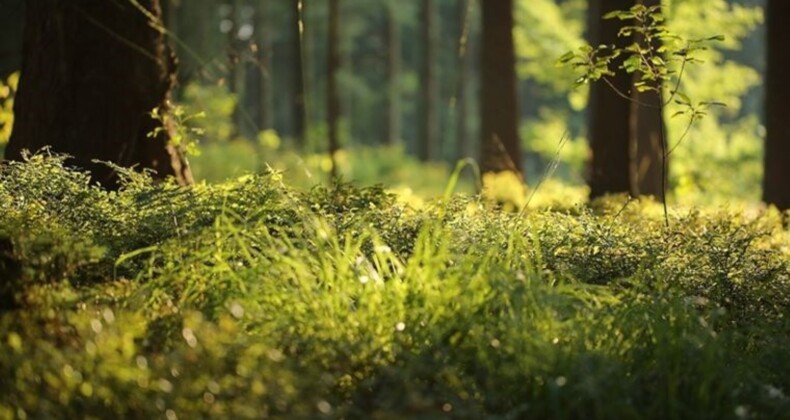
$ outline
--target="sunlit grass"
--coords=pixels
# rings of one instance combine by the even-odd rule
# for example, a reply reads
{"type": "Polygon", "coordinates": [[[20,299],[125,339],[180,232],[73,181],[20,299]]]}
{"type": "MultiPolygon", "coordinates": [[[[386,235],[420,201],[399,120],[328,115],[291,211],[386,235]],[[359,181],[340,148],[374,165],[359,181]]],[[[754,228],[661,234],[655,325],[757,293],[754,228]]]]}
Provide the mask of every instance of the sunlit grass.
{"type": "Polygon", "coordinates": [[[546,182],[542,195],[560,194],[552,211],[533,205],[521,216],[496,210],[493,202],[457,196],[438,201],[425,200],[419,209],[404,206],[382,188],[358,189],[345,184],[299,192],[283,185],[280,173],[262,174],[185,190],[129,173],[126,187],[117,194],[86,187],[85,176],[62,170],[57,160],[36,157],[30,164],[11,164],[0,173],[0,240],[13,245],[0,256],[16,308],[0,315],[1,417],[247,417],[416,418],[458,417],[559,418],[778,418],[788,411],[788,310],[790,306],[787,234],[775,213],[757,217],[709,211],[673,214],[669,230],[650,203],[609,198],[588,206],[567,204],[564,193],[546,182]]]}

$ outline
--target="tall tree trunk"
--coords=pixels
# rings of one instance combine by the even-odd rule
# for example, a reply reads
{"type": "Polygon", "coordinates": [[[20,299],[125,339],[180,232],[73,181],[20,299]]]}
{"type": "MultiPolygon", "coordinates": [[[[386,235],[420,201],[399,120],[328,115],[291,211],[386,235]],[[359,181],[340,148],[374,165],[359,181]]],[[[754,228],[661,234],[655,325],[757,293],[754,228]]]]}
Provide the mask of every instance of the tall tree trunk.
{"type": "MultiPolygon", "coordinates": [[[[631,190],[634,195],[650,195],[661,201],[665,201],[664,192],[666,172],[662,166],[668,167],[664,161],[668,157],[664,155],[663,141],[664,131],[664,118],[661,103],[663,99],[661,93],[661,86],[658,82],[651,84],[655,91],[640,92],[633,88],[631,94],[631,113],[629,125],[631,144],[631,190]]],[[[661,6],[661,0],[638,0],[638,3],[648,7],[661,6]]],[[[659,50],[661,40],[656,39],[651,46],[654,52],[659,50]]],[[[647,47],[645,39],[638,35],[634,41],[647,47]]],[[[635,74],[632,83],[636,83],[641,75],[635,74]]]]}
{"type": "Polygon", "coordinates": [[[388,74],[388,99],[387,122],[387,143],[391,146],[399,144],[401,140],[401,104],[400,99],[401,95],[400,86],[401,60],[401,46],[400,23],[397,15],[396,6],[396,0],[389,0],[387,3],[387,32],[388,54],[387,60],[388,74]]]}
{"type": "Polygon", "coordinates": [[[472,69],[471,37],[470,36],[472,28],[472,15],[474,4],[474,0],[458,0],[458,11],[460,26],[458,56],[458,66],[459,70],[458,77],[456,108],[457,109],[456,116],[456,159],[468,158],[472,156],[472,149],[470,143],[469,122],[469,98],[470,76],[472,69]]]}
{"type": "Polygon", "coordinates": [[[513,0],[482,0],[482,99],[481,103],[482,121],[481,168],[482,172],[490,172],[513,171],[522,174],[520,142],[518,132],[518,107],[516,89],[515,56],[512,32],[513,26],[513,0]]]}
{"type": "MultiPolygon", "coordinates": [[[[661,85],[657,82],[651,85],[656,91],[639,92],[633,88],[631,95],[629,130],[631,139],[630,145],[631,173],[631,188],[635,195],[646,195],[655,197],[659,201],[664,201],[665,178],[666,172],[662,166],[666,166],[663,147],[664,123],[662,111],[662,105],[661,85]]],[[[639,3],[649,7],[661,5],[661,0],[638,0],[639,3]]],[[[652,48],[655,52],[659,49],[660,40],[653,40],[652,48]]],[[[643,37],[637,36],[635,41],[646,47],[643,37]]],[[[633,83],[637,82],[640,76],[635,73],[633,83]]]]}
{"type": "Polygon", "coordinates": [[[231,23],[230,29],[227,34],[226,44],[228,64],[226,73],[228,91],[236,97],[236,103],[231,115],[233,130],[231,136],[233,140],[243,133],[243,122],[242,120],[244,88],[243,83],[243,70],[242,47],[237,34],[241,26],[240,20],[241,10],[241,4],[240,0],[230,0],[229,3],[230,8],[228,17],[231,23]]]}
{"type": "Polygon", "coordinates": [[[9,75],[19,70],[21,66],[23,30],[25,2],[23,1],[10,2],[0,3],[2,10],[0,14],[0,81],[5,81],[9,75]]]}
{"type": "Polygon", "coordinates": [[[329,0],[329,27],[328,46],[327,69],[327,116],[329,144],[329,154],[332,161],[331,175],[334,181],[338,174],[334,157],[336,152],[339,150],[338,127],[340,112],[340,102],[337,84],[337,74],[340,66],[339,35],[339,0],[329,0]]]}
{"type": "Polygon", "coordinates": [[[790,139],[790,121],[787,114],[787,104],[790,97],[790,54],[787,54],[787,45],[790,45],[790,32],[787,28],[790,23],[790,3],[785,0],[768,0],[765,14],[767,27],[767,63],[765,83],[766,91],[765,103],[766,121],[766,137],[764,159],[763,202],[774,205],[782,211],[790,209],[790,139]]]}
{"type": "Polygon", "coordinates": [[[311,53],[313,49],[310,33],[312,29],[308,23],[309,9],[309,0],[301,0],[300,18],[301,24],[300,51],[301,51],[302,69],[301,73],[302,81],[302,93],[303,133],[303,140],[302,138],[303,149],[309,152],[313,152],[308,133],[309,133],[312,120],[312,101],[313,71],[311,53]]]}
{"type": "Polygon", "coordinates": [[[8,159],[20,160],[24,149],[35,151],[50,145],[53,151],[73,155],[69,163],[90,171],[94,180],[109,188],[117,187],[117,175],[107,165],[92,163],[94,159],[112,162],[121,166],[154,169],[158,178],[173,176],[184,185],[192,181],[191,171],[182,155],[170,144],[167,130],[152,138],[147,137],[159,124],[147,114],[155,107],[166,109],[175,74],[175,58],[167,46],[163,34],[153,27],[161,24],[161,8],[158,0],[138,0],[140,5],[160,21],[153,23],[130,2],[113,2],[89,0],[39,0],[27,3],[22,75],[16,99],[14,129],[5,154],[8,159]]]}
{"type": "Polygon", "coordinates": [[[304,0],[290,0],[292,4],[292,15],[294,20],[292,24],[292,33],[294,45],[293,56],[293,118],[294,130],[293,134],[297,147],[302,148],[305,146],[305,129],[306,125],[304,73],[303,59],[304,53],[303,46],[303,26],[301,6],[304,0]]]}
{"type": "MultiPolygon", "coordinates": [[[[628,96],[632,85],[632,76],[622,71],[617,71],[615,75],[607,78],[614,88],[602,82],[592,84],[590,93],[589,124],[592,155],[589,179],[592,199],[611,193],[625,193],[634,194],[630,175],[631,171],[630,147],[631,131],[631,103],[618,95],[615,89],[628,96]]],[[[622,22],[615,19],[603,20],[602,15],[614,10],[625,10],[634,5],[634,0],[589,0],[588,31],[591,46],[603,44],[624,47],[629,41],[617,36],[622,22]]]]}
{"type": "Polygon", "coordinates": [[[661,107],[662,96],[658,92],[652,91],[639,93],[634,90],[631,95],[635,102],[630,102],[630,118],[629,122],[630,144],[630,179],[632,195],[637,196],[643,195],[652,196],[660,201],[664,201],[664,170],[662,169],[664,154],[662,145],[663,127],[664,122],[661,107]]]}
{"type": "Polygon", "coordinates": [[[257,94],[256,93],[258,103],[255,121],[259,129],[264,130],[268,129],[272,127],[272,121],[270,109],[271,103],[271,48],[269,26],[270,22],[269,17],[271,0],[258,0],[255,12],[256,60],[257,94]]]}
{"type": "Polygon", "coordinates": [[[421,160],[428,161],[436,158],[439,138],[438,97],[437,68],[436,64],[438,44],[438,31],[436,15],[436,0],[422,0],[422,6],[421,11],[423,44],[422,48],[422,67],[420,76],[421,82],[421,102],[422,110],[420,118],[421,122],[420,141],[418,149],[418,155],[421,160]]]}

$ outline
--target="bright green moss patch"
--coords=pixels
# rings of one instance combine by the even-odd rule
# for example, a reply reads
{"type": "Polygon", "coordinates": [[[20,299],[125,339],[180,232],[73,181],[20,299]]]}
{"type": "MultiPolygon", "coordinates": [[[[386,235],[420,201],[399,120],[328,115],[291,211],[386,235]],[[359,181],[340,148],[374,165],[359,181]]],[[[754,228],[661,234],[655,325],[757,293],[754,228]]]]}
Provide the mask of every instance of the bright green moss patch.
{"type": "Polygon", "coordinates": [[[616,198],[564,211],[532,211],[523,218],[493,210],[475,199],[458,197],[417,211],[401,206],[380,188],[358,189],[348,185],[299,192],[282,185],[278,173],[251,176],[228,183],[182,189],[128,173],[125,189],[113,194],[90,187],[84,174],[63,170],[61,158],[37,156],[25,164],[9,163],[0,170],[0,262],[3,312],[0,316],[0,418],[144,417],[435,418],[446,416],[475,418],[780,418],[790,412],[790,319],[790,276],[787,233],[775,215],[749,216],[699,211],[673,217],[668,230],[647,204],[622,205],[616,198]]]}

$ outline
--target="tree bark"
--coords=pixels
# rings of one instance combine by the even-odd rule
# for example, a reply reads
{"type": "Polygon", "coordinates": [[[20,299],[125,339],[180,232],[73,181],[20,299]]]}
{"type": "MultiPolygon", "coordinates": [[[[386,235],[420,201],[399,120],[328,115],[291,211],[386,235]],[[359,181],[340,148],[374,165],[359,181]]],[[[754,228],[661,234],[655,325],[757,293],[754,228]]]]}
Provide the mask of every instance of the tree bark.
{"type": "MultiPolygon", "coordinates": [[[[615,89],[624,95],[630,95],[632,84],[632,76],[618,69],[615,75],[607,77],[613,87],[603,82],[591,84],[589,104],[589,125],[592,156],[589,175],[590,197],[594,198],[613,193],[626,193],[633,194],[631,178],[631,102],[619,96],[615,89]]],[[[602,15],[614,10],[626,10],[634,5],[634,0],[592,0],[589,2],[588,31],[591,45],[607,44],[624,48],[629,41],[617,36],[622,22],[615,19],[603,20],[602,15]]],[[[619,67],[621,62],[617,62],[615,68],[619,67]]]]}
{"type": "Polygon", "coordinates": [[[460,29],[459,37],[458,60],[458,78],[456,108],[457,109],[456,128],[456,160],[471,157],[473,153],[471,145],[469,121],[469,101],[470,75],[472,72],[471,34],[472,26],[472,15],[474,4],[473,0],[458,0],[458,9],[460,29]]]}
{"type": "Polygon", "coordinates": [[[302,148],[305,146],[306,113],[304,77],[302,32],[303,28],[302,16],[300,5],[303,0],[291,0],[292,4],[292,14],[294,20],[292,24],[294,48],[293,53],[293,118],[294,130],[293,134],[297,147],[302,148]]]}
{"type": "Polygon", "coordinates": [[[418,156],[423,161],[430,161],[437,157],[439,133],[438,100],[437,68],[436,63],[438,44],[438,31],[436,15],[436,0],[422,0],[421,14],[422,26],[422,66],[420,75],[421,83],[421,104],[422,110],[420,118],[420,140],[418,150],[418,156]]]}
{"type": "Polygon", "coordinates": [[[630,103],[629,133],[630,137],[630,171],[631,193],[635,196],[652,196],[660,201],[664,201],[664,174],[662,169],[664,152],[662,146],[663,116],[660,108],[662,97],[656,92],[652,91],[639,93],[634,90],[631,95],[635,102],[630,103]]]}
{"type": "Polygon", "coordinates": [[[235,139],[244,134],[242,129],[244,124],[242,118],[244,103],[243,99],[245,88],[243,78],[244,69],[242,55],[242,45],[239,41],[238,32],[241,26],[240,18],[241,10],[241,4],[240,0],[230,0],[228,3],[229,9],[229,21],[232,23],[226,37],[226,53],[228,62],[226,78],[228,90],[236,99],[236,103],[231,114],[232,125],[231,140],[235,139]]]}
{"type": "Polygon", "coordinates": [[[15,120],[13,132],[5,154],[6,159],[20,160],[25,149],[35,152],[49,145],[53,151],[71,155],[70,164],[90,171],[93,180],[108,188],[117,188],[117,176],[111,168],[92,160],[109,161],[121,166],[153,169],[157,178],[173,176],[181,184],[192,183],[191,171],[184,157],[170,144],[167,130],[152,139],[146,136],[159,125],[148,114],[154,107],[167,108],[170,92],[175,79],[175,57],[167,46],[163,34],[154,27],[161,24],[161,8],[158,0],[139,0],[139,5],[160,22],[154,24],[130,2],[115,2],[88,0],[39,0],[27,3],[22,75],[15,103],[15,120]]]}
{"type": "Polygon", "coordinates": [[[334,157],[336,152],[339,150],[338,127],[340,115],[340,100],[337,85],[337,74],[340,66],[339,35],[339,0],[329,0],[329,26],[327,68],[327,116],[329,148],[328,152],[332,161],[331,174],[333,181],[338,175],[334,157]]]}
{"type": "Polygon", "coordinates": [[[396,0],[389,0],[387,3],[387,31],[388,55],[387,60],[388,76],[388,99],[387,122],[387,143],[391,146],[398,145],[401,141],[401,103],[400,99],[401,95],[400,86],[401,60],[401,44],[400,23],[397,15],[396,6],[396,0]]]}
{"type": "Polygon", "coordinates": [[[482,119],[481,168],[482,172],[490,172],[513,171],[522,174],[520,139],[518,133],[518,107],[516,89],[515,56],[512,33],[513,25],[513,0],[482,0],[482,98],[481,105],[482,119]]]}
{"type": "Polygon", "coordinates": [[[790,3],[785,0],[768,0],[765,14],[767,30],[767,63],[765,83],[766,135],[764,159],[763,202],[774,205],[781,211],[790,210],[790,150],[790,122],[787,115],[787,102],[790,97],[790,56],[787,52],[787,46],[790,42],[790,32],[787,28],[790,23],[790,3]]]}
{"type": "MultiPolygon", "coordinates": [[[[620,68],[621,60],[615,63],[616,75],[607,77],[608,82],[598,82],[591,87],[590,104],[590,135],[592,154],[590,180],[591,198],[616,193],[627,193],[634,197],[646,195],[653,196],[660,201],[664,201],[665,172],[662,140],[664,125],[661,109],[662,96],[656,91],[637,92],[633,84],[640,79],[640,74],[629,74],[620,68]]],[[[616,36],[623,22],[616,19],[605,20],[600,17],[613,10],[626,10],[639,3],[649,7],[661,4],[659,0],[593,0],[590,5],[589,16],[589,35],[591,45],[607,44],[622,47],[635,42],[644,44],[645,40],[640,35],[630,39],[616,36]]],[[[660,91],[661,87],[657,82],[652,87],[660,91]]]]}
{"type": "Polygon", "coordinates": [[[266,130],[272,128],[272,118],[270,109],[271,103],[271,44],[269,40],[269,26],[270,0],[258,0],[255,12],[256,60],[255,66],[256,86],[257,109],[255,121],[259,129],[266,130]]]}
{"type": "MultiPolygon", "coordinates": [[[[651,85],[654,90],[643,92],[632,89],[632,101],[630,105],[630,117],[629,126],[630,134],[631,184],[634,195],[639,196],[643,195],[652,196],[661,202],[665,201],[664,188],[666,184],[664,166],[668,167],[663,160],[669,157],[664,156],[663,144],[664,126],[662,107],[661,85],[657,82],[651,85]]],[[[661,5],[661,0],[638,0],[639,3],[649,7],[661,5]]],[[[658,51],[660,40],[653,40],[653,50],[658,51]]],[[[639,35],[634,41],[644,45],[646,41],[639,35]]],[[[636,83],[641,75],[635,74],[632,83],[636,83]]]]}
{"type": "Polygon", "coordinates": [[[25,1],[15,1],[2,4],[2,13],[0,13],[0,81],[6,81],[9,75],[19,70],[21,66],[23,29],[25,1]]]}

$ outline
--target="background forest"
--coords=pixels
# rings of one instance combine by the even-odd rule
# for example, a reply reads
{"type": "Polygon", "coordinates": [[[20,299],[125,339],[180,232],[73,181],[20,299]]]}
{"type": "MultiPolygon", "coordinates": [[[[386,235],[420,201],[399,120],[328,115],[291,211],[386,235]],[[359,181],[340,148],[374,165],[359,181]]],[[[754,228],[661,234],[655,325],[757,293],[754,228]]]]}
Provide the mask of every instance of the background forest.
{"type": "MultiPolygon", "coordinates": [[[[206,131],[196,138],[201,154],[191,159],[196,178],[217,181],[270,166],[283,171],[291,183],[308,187],[327,178],[331,165],[327,156],[327,72],[329,2],[168,0],[163,3],[168,36],[180,60],[175,100],[189,115],[203,113],[205,117],[190,122],[206,131]]],[[[441,192],[456,161],[464,157],[480,158],[480,4],[470,0],[395,1],[379,0],[340,0],[337,42],[338,138],[343,150],[335,155],[341,177],[369,184],[381,182],[404,193],[413,190],[430,196],[441,192]]],[[[675,0],[665,3],[669,31],[690,39],[725,34],[725,38],[699,54],[702,62],[685,72],[682,89],[696,101],[717,101],[727,104],[693,125],[671,157],[669,187],[676,199],[689,205],[759,200],[764,135],[761,76],[765,69],[762,0],[675,0]]],[[[583,187],[589,176],[588,86],[573,87],[578,75],[569,67],[556,64],[561,55],[584,45],[588,3],[583,0],[536,0],[515,2],[513,35],[517,62],[520,141],[527,185],[534,185],[555,158],[561,163],[551,178],[566,186],[553,185],[582,201],[587,195],[583,187]]],[[[7,78],[20,64],[22,2],[5,1],[0,77],[7,78]]],[[[670,118],[671,108],[665,114],[669,143],[675,145],[685,131],[685,118],[670,118]]],[[[503,195],[519,187],[500,180],[503,195]]],[[[0,140],[9,136],[10,124],[5,124],[0,140]]],[[[9,100],[3,118],[8,121],[9,100]]],[[[470,179],[466,191],[474,189],[470,179]]]]}

